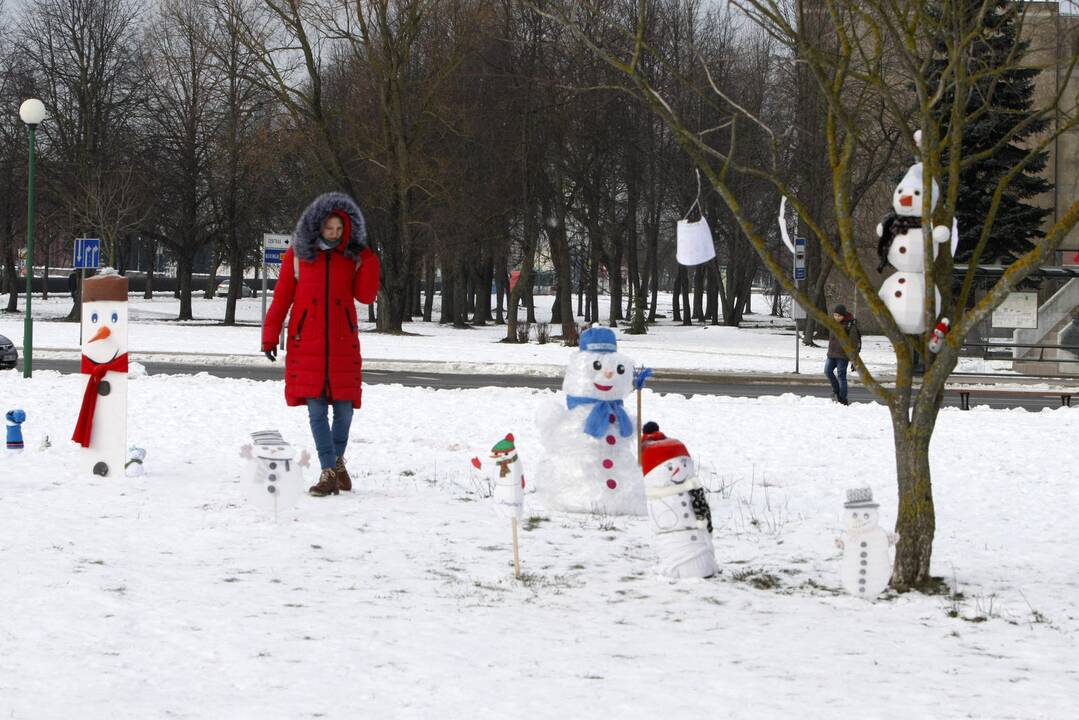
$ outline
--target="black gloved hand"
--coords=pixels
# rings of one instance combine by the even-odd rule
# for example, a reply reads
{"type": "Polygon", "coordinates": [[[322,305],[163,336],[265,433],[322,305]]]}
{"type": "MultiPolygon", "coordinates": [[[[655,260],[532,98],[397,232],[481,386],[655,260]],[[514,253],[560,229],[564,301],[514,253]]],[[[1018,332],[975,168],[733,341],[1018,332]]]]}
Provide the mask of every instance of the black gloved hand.
{"type": "Polygon", "coordinates": [[[265,356],[271,361],[276,362],[277,348],[275,347],[264,351],[265,356]]]}

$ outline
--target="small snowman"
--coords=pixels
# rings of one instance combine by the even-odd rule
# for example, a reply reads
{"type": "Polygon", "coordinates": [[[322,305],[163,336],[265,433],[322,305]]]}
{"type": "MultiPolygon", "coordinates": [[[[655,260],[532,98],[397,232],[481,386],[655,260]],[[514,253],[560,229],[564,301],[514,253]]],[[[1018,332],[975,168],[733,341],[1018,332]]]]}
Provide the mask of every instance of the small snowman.
{"type": "MultiPolygon", "coordinates": [[[[898,271],[883,282],[878,294],[893,316],[900,330],[906,334],[920,334],[926,331],[923,306],[926,289],[924,270],[925,255],[922,224],[924,165],[920,161],[911,166],[893,193],[893,210],[876,229],[878,237],[879,273],[888,263],[898,271]]],[[[948,227],[942,225],[932,228],[933,258],[937,256],[939,245],[948,242],[952,235],[948,227]]],[[[931,180],[930,214],[936,206],[940,192],[938,182],[931,180]]],[[[941,300],[939,290],[934,286],[934,315],[939,309],[941,300]]],[[[920,144],[920,130],[915,136],[915,143],[920,144]]]]}
{"type": "Polygon", "coordinates": [[[581,333],[578,350],[571,356],[563,382],[564,399],[540,409],[537,421],[546,456],[539,469],[539,494],[550,508],[564,511],[615,515],[644,515],[646,510],[643,478],[634,454],[634,423],[624,409],[624,399],[634,391],[634,362],[618,351],[616,334],[608,328],[594,327],[581,333]]]}
{"type": "Polygon", "coordinates": [[[258,507],[274,514],[276,519],[278,512],[292,507],[306,491],[302,469],[310,465],[310,455],[305,449],[297,460],[295,449],[285,441],[278,430],[252,432],[251,443],[241,447],[241,456],[248,460],[241,475],[241,487],[249,502],[258,507]]]}
{"type": "Polygon", "coordinates": [[[21,427],[27,416],[24,410],[20,409],[12,409],[5,414],[6,426],[6,449],[8,453],[19,453],[23,451],[24,447],[24,440],[21,427]]]}
{"type": "MultiPolygon", "coordinates": [[[[510,433],[492,447],[489,457],[491,462],[487,466],[492,494],[499,512],[508,517],[521,518],[523,507],[523,495],[526,483],[522,464],[517,453],[514,435],[510,433]]],[[[476,470],[485,470],[484,465],[477,456],[470,461],[476,470]]]]}
{"type": "Polygon", "coordinates": [[[128,458],[125,467],[125,473],[127,477],[142,477],[145,473],[144,463],[147,451],[143,448],[132,446],[128,450],[128,458]]]}
{"type": "Polygon", "coordinates": [[[713,529],[710,510],[705,493],[697,478],[695,464],[684,444],[663,434],[656,423],[650,422],[644,426],[641,455],[650,517],[659,559],[658,573],[673,578],[704,578],[713,576],[717,571],[711,534],[713,529]]]}
{"type": "Polygon", "coordinates": [[[85,473],[106,477],[118,477],[123,474],[127,457],[127,411],[128,355],[127,337],[128,323],[128,280],[109,267],[84,281],[82,295],[82,331],[83,337],[81,370],[88,378],[76,427],[72,439],[82,446],[79,463],[85,473]]]}
{"type": "Polygon", "coordinates": [[[884,531],[879,525],[878,504],[873,501],[872,490],[867,487],[848,489],[845,506],[846,538],[837,538],[836,545],[844,551],[842,561],[841,578],[844,589],[850,594],[867,599],[874,599],[886,588],[890,580],[892,564],[888,547],[896,543],[898,536],[884,531]]]}

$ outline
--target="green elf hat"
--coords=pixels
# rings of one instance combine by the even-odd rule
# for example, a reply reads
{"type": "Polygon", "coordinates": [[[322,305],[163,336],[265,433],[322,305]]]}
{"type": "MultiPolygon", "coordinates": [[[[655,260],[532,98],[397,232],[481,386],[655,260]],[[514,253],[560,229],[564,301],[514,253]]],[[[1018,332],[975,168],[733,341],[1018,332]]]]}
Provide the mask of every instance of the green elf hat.
{"type": "Polygon", "coordinates": [[[515,439],[513,434],[507,434],[505,438],[496,443],[491,450],[491,457],[496,459],[513,454],[516,450],[515,445],[515,439]]]}

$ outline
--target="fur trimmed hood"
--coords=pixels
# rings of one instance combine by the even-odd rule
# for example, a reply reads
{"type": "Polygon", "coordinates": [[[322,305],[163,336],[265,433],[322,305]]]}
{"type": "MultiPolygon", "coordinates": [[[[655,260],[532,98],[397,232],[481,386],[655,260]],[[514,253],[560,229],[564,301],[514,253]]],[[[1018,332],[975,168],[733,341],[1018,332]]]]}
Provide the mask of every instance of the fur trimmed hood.
{"type": "Polygon", "coordinates": [[[343,254],[354,260],[358,258],[362,250],[368,247],[365,220],[359,207],[353,199],[344,193],[330,192],[319,196],[304,210],[293,232],[291,246],[295,255],[303,261],[312,261],[315,257],[321,235],[321,227],[326,217],[335,212],[343,213],[348,216],[348,237],[343,239],[341,247],[343,254]]]}

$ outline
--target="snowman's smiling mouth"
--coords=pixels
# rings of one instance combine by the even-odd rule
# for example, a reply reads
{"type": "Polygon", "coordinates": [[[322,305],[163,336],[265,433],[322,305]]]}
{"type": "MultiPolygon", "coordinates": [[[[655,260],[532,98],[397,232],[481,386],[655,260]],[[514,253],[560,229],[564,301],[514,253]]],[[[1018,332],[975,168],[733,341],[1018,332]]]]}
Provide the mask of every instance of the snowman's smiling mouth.
{"type": "Polygon", "coordinates": [[[594,383],[594,387],[602,392],[606,392],[611,390],[614,387],[610,385],[602,385],[598,383],[594,383]]]}

